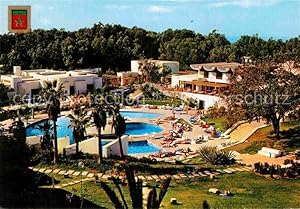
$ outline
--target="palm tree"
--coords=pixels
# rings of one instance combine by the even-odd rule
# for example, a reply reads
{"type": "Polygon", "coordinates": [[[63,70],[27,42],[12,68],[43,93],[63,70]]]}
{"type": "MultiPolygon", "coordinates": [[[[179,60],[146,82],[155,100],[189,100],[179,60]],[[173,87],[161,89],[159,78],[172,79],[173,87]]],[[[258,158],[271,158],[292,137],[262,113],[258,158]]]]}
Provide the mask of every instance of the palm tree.
{"type": "Polygon", "coordinates": [[[49,119],[53,121],[54,145],[54,163],[56,164],[58,160],[58,154],[57,135],[57,125],[56,125],[58,117],[60,113],[60,98],[63,94],[64,93],[63,89],[63,85],[61,82],[59,85],[57,81],[49,82],[46,81],[46,85],[41,91],[41,95],[46,101],[47,107],[47,111],[49,119]]]}
{"type": "Polygon", "coordinates": [[[20,108],[17,110],[17,111],[21,118],[22,117],[25,121],[27,125],[30,118],[31,114],[31,110],[28,106],[24,106],[20,108]]]}
{"type": "Polygon", "coordinates": [[[120,151],[121,158],[125,157],[124,156],[124,154],[122,144],[121,136],[125,133],[126,129],[126,124],[125,120],[121,115],[120,113],[117,113],[115,121],[116,126],[115,127],[115,132],[118,137],[119,141],[120,151]]]}
{"type": "Polygon", "coordinates": [[[42,150],[45,150],[47,157],[50,161],[51,157],[51,154],[53,147],[52,139],[51,134],[50,132],[53,127],[50,123],[50,121],[49,120],[45,120],[43,123],[37,126],[37,129],[43,132],[43,134],[40,139],[41,143],[41,146],[42,150]]]}
{"type": "Polygon", "coordinates": [[[89,124],[90,118],[86,109],[80,108],[73,110],[73,114],[69,114],[68,116],[70,119],[70,125],[67,127],[72,128],[73,132],[73,139],[76,144],[76,155],[78,155],[79,151],[79,142],[83,140],[84,140],[86,133],[86,128],[87,128],[89,124]]]}
{"type": "Polygon", "coordinates": [[[109,106],[108,111],[108,112],[112,117],[111,133],[113,133],[113,129],[116,129],[116,117],[118,113],[119,115],[120,110],[120,106],[116,104],[114,105],[109,106]]]}
{"type": "Polygon", "coordinates": [[[25,143],[26,139],[26,130],[25,125],[20,116],[19,114],[18,116],[15,120],[12,125],[12,129],[13,139],[16,140],[21,141],[25,143]]]}
{"type": "Polygon", "coordinates": [[[9,88],[3,84],[1,82],[0,85],[0,104],[7,105],[7,104],[9,100],[7,93],[10,91],[10,88],[9,88]]]}
{"type": "Polygon", "coordinates": [[[107,121],[107,116],[104,108],[106,107],[103,105],[98,104],[94,106],[92,115],[93,117],[95,127],[96,126],[98,133],[98,146],[99,156],[98,163],[102,163],[103,161],[102,150],[101,129],[102,127],[104,131],[107,121]]]}

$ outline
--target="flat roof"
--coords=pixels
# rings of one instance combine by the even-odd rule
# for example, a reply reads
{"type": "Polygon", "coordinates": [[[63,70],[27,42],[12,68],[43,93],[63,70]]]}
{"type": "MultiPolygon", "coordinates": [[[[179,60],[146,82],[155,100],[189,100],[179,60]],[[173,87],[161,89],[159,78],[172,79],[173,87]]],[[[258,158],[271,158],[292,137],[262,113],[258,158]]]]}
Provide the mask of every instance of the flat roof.
{"type": "MultiPolygon", "coordinates": [[[[148,61],[160,62],[165,63],[169,63],[167,62],[174,63],[179,63],[179,61],[165,60],[160,60],[148,59],[148,61]]],[[[130,60],[133,61],[143,61],[141,60],[130,60]]]]}
{"type": "Polygon", "coordinates": [[[196,72],[192,70],[188,70],[182,71],[179,70],[179,71],[172,75],[189,75],[198,74],[196,72]]]}
{"type": "Polygon", "coordinates": [[[190,67],[194,70],[198,70],[213,71],[218,70],[216,71],[222,72],[226,72],[233,71],[238,68],[238,67],[242,65],[242,64],[235,62],[229,62],[231,63],[223,62],[217,62],[215,63],[209,63],[195,64],[191,64],[190,67]]]}

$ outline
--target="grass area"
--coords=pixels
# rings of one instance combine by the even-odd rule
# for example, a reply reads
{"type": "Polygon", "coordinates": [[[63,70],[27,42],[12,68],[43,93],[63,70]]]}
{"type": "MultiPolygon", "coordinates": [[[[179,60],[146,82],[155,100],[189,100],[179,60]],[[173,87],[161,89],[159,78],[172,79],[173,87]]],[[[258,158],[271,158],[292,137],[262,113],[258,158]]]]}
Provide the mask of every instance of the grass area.
{"type": "Polygon", "coordinates": [[[225,124],[224,126],[225,122],[225,117],[221,117],[217,118],[204,118],[203,120],[207,123],[214,123],[214,127],[217,128],[219,128],[222,132],[226,131],[225,124]]]}
{"type": "MultiPolygon", "coordinates": [[[[87,181],[82,183],[82,192],[84,199],[86,199],[101,207],[109,209],[113,207],[108,197],[102,188],[101,189],[100,183],[97,183],[93,181],[87,181]]],[[[76,180],[80,180],[80,177],[74,177],[72,176],[68,178],[64,178],[62,175],[54,174],[48,174],[48,176],[52,177],[57,180],[60,181],[60,185],[62,184],[71,182],[76,180]]],[[[81,196],[81,184],[79,183],[72,186],[68,186],[63,188],[65,190],[75,194],[78,196],[81,196]]],[[[126,199],[128,204],[131,205],[131,202],[128,187],[124,186],[120,186],[126,199]]],[[[108,185],[114,190],[120,199],[121,199],[117,190],[115,186],[109,181],[108,180],[108,185]]],[[[49,189],[52,186],[48,186],[49,189]]]]}
{"type": "MultiPolygon", "coordinates": [[[[229,175],[222,175],[215,181],[211,180],[208,178],[199,178],[191,180],[185,180],[177,182],[173,180],[160,208],[202,208],[202,201],[207,200],[211,208],[281,208],[296,207],[300,205],[300,180],[284,179],[275,180],[257,176],[252,173],[246,172],[242,172],[229,175]],[[230,198],[225,198],[214,194],[208,193],[209,188],[217,188],[221,190],[230,190],[234,195],[230,198]],[[183,205],[171,205],[169,199],[175,197],[178,201],[183,202],[183,205]]],[[[99,184],[92,181],[90,182],[83,182],[83,194],[84,198],[101,207],[108,208],[112,208],[109,198],[99,184]]],[[[183,165],[177,165],[165,163],[151,164],[152,170],[168,170],[168,168],[173,168],[177,171],[186,166],[199,168],[203,167],[210,168],[214,166],[204,162],[198,157],[191,159],[183,165]]],[[[80,177],[75,177],[65,178],[61,175],[48,174],[60,182],[60,184],[67,183],[76,180],[80,180],[80,177]]],[[[79,196],[80,196],[81,190],[80,184],[75,185],[62,188],[79,196]]],[[[123,192],[127,201],[130,201],[128,186],[120,186],[123,192]]],[[[108,184],[116,191],[115,186],[110,183],[108,184]]],[[[148,172],[142,171],[139,174],[148,172]]],[[[213,167],[215,168],[221,168],[223,167],[213,167]]],[[[154,185],[154,182],[150,183],[154,185]]]]}
{"type": "MultiPolygon", "coordinates": [[[[149,99],[145,99],[144,102],[144,104],[155,105],[167,105],[172,106],[172,100],[170,99],[161,100],[149,99]]],[[[181,105],[182,101],[180,99],[176,99],[174,102],[175,106],[177,106],[181,105]]]]}
{"type": "MultiPolygon", "coordinates": [[[[186,180],[178,182],[172,181],[167,193],[162,203],[161,208],[175,209],[178,208],[182,209],[187,208],[202,208],[202,201],[207,200],[211,208],[284,208],[299,207],[300,203],[300,180],[290,179],[281,179],[277,180],[273,179],[267,179],[263,177],[259,177],[252,173],[246,172],[239,173],[228,175],[223,175],[215,181],[213,181],[208,178],[199,178],[192,181],[188,181],[186,180]],[[217,188],[221,190],[230,190],[230,192],[234,194],[232,198],[225,198],[208,192],[209,188],[217,188]],[[169,199],[174,197],[184,205],[171,205],[169,199]]],[[[110,201],[106,194],[99,184],[94,182],[83,182],[83,197],[104,208],[112,208],[110,201]]],[[[66,187],[64,189],[77,195],[80,196],[81,188],[79,183],[75,185],[66,187]]],[[[128,187],[122,186],[121,188],[124,193],[126,200],[130,201],[128,187]]],[[[115,190],[115,188],[111,183],[109,185],[115,190]]],[[[62,178],[57,175],[56,178],[62,178]]]]}
{"type": "MultiPolygon", "coordinates": [[[[104,191],[101,187],[99,183],[91,182],[84,182],[82,186],[83,190],[83,197],[88,200],[93,202],[95,204],[108,209],[113,208],[113,207],[108,197],[104,191]]],[[[64,188],[68,191],[74,193],[79,196],[80,196],[81,188],[80,184],[76,184],[76,185],[64,188]]],[[[121,188],[127,201],[129,201],[130,200],[129,195],[128,188],[126,188],[122,186],[121,188]]],[[[115,193],[119,194],[115,188],[115,186],[111,184],[109,184],[111,188],[112,188],[117,192],[115,193]]],[[[118,195],[120,199],[121,199],[119,195],[118,195]]]]}
{"type": "Polygon", "coordinates": [[[212,181],[207,178],[200,178],[196,181],[191,182],[187,181],[178,184],[173,181],[162,203],[161,208],[174,209],[178,208],[182,209],[195,208],[202,208],[202,204],[204,200],[207,200],[211,208],[278,208],[299,207],[300,203],[300,180],[291,180],[283,179],[277,180],[260,177],[248,172],[243,172],[234,174],[221,176],[217,181],[212,181]],[[208,192],[209,188],[217,188],[221,190],[230,190],[234,195],[230,198],[226,198],[208,192]],[[171,205],[169,199],[173,197],[177,198],[178,201],[184,203],[181,205],[171,205]]]}
{"type": "Polygon", "coordinates": [[[236,145],[229,148],[227,149],[237,151],[241,153],[247,153],[254,154],[264,146],[277,148],[278,149],[284,149],[288,151],[292,151],[300,148],[300,123],[298,120],[297,122],[283,123],[281,125],[281,132],[282,137],[280,140],[276,140],[269,137],[272,132],[272,126],[265,127],[256,131],[247,141],[241,144],[236,145]]]}

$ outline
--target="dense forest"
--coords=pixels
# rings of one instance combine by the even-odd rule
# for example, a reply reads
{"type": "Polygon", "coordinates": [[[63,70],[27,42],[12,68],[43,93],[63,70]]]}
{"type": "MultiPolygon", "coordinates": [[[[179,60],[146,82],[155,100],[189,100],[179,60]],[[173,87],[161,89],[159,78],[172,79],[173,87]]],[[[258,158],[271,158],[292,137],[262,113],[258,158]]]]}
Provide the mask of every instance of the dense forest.
{"type": "Polygon", "coordinates": [[[236,61],[240,62],[242,56],[250,56],[256,60],[265,59],[270,59],[276,61],[280,58],[285,57],[299,61],[300,59],[300,36],[286,41],[270,39],[266,41],[256,35],[252,36],[241,36],[239,40],[234,43],[230,43],[223,34],[213,31],[207,35],[203,35],[190,30],[175,30],[169,29],[161,33],[154,32],[135,27],[129,28],[118,25],[104,25],[99,23],[90,28],[86,28],[71,32],[56,29],[48,30],[37,29],[27,34],[6,34],[0,35],[0,64],[4,65],[3,69],[4,73],[11,71],[13,65],[21,65],[23,69],[46,68],[67,69],[101,67],[104,71],[108,69],[116,71],[130,70],[130,60],[134,59],[147,58],[173,60],[180,61],[180,69],[189,69],[189,64],[196,63],[228,61],[236,61]]]}

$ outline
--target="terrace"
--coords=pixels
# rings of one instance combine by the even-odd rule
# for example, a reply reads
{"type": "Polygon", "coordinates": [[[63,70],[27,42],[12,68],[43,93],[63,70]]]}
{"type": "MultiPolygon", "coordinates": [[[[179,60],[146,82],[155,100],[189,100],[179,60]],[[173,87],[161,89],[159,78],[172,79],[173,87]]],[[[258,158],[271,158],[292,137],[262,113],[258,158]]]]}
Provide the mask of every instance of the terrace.
{"type": "Polygon", "coordinates": [[[205,79],[201,80],[185,81],[180,81],[178,87],[168,88],[162,89],[165,90],[170,91],[185,92],[197,94],[202,94],[207,95],[218,96],[224,92],[228,91],[230,84],[225,83],[213,82],[206,81],[205,79]]]}

